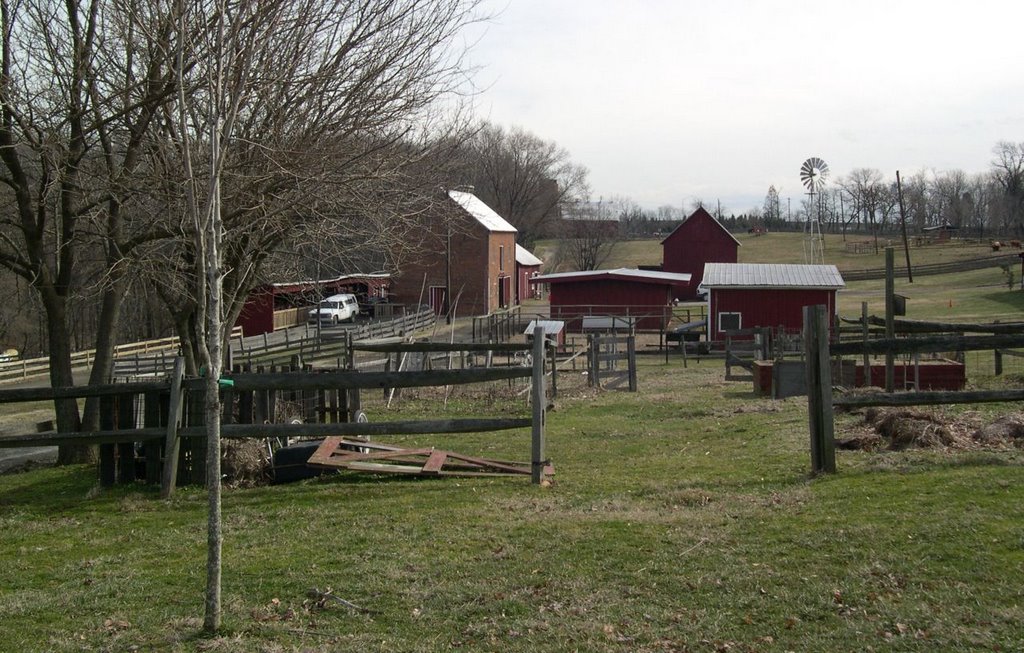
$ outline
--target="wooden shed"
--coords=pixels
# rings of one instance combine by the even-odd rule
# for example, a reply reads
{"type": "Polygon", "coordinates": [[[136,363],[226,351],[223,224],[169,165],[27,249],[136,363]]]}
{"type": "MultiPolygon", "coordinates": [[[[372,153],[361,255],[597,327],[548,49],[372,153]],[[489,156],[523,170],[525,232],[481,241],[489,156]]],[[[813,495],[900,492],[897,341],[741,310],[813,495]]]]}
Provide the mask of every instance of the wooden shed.
{"type": "Polygon", "coordinates": [[[727,331],[760,327],[781,327],[790,331],[801,331],[803,324],[803,306],[824,304],[830,316],[837,313],[836,292],[846,285],[835,265],[765,264],[708,263],[704,270],[704,279],[699,288],[708,291],[708,340],[721,340],[727,331]]]}
{"type": "Polygon", "coordinates": [[[258,287],[251,292],[239,315],[235,325],[241,327],[246,337],[270,332],[305,322],[312,307],[323,298],[338,293],[351,293],[356,295],[362,305],[373,299],[388,298],[391,278],[387,273],[341,275],[334,278],[316,281],[312,280],[267,284],[258,287]]]}
{"type": "Polygon", "coordinates": [[[698,287],[703,277],[706,263],[716,262],[725,263],[737,263],[739,241],[709,213],[704,208],[698,208],[661,242],[663,249],[662,270],[666,272],[690,274],[692,280],[689,284],[677,286],[675,297],[684,301],[698,298],[698,287]]]}
{"type": "Polygon", "coordinates": [[[540,288],[530,284],[530,278],[539,275],[543,262],[528,250],[516,243],[515,251],[516,285],[515,293],[516,303],[521,303],[525,300],[536,296],[536,291],[540,288]]]}
{"type": "Polygon", "coordinates": [[[409,242],[402,254],[398,272],[392,282],[392,295],[395,302],[411,304],[419,302],[428,303],[439,314],[452,307],[459,316],[487,314],[514,303],[515,247],[516,229],[471,192],[450,190],[439,206],[424,214],[416,242],[409,242]],[[447,297],[449,278],[451,298],[447,297]]]}
{"type": "Polygon", "coordinates": [[[659,330],[665,327],[671,315],[671,304],[673,297],[673,286],[690,282],[690,274],[671,273],[622,268],[618,269],[549,274],[532,277],[531,282],[549,284],[550,318],[565,321],[569,332],[582,332],[583,318],[589,316],[607,316],[628,318],[635,328],[643,330],[659,330]]]}

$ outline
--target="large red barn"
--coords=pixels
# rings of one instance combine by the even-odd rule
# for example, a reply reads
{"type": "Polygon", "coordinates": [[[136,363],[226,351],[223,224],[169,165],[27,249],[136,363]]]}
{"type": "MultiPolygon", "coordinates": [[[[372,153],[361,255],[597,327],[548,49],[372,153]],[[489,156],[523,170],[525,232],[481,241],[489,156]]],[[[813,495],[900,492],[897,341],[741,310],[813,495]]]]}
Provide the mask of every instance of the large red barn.
{"type": "Polygon", "coordinates": [[[725,331],[762,327],[781,327],[790,331],[800,331],[803,325],[803,307],[811,305],[826,305],[829,316],[837,313],[836,292],[846,285],[835,265],[707,263],[700,289],[708,291],[708,340],[721,340],[725,331]]]}
{"type": "Polygon", "coordinates": [[[532,282],[549,284],[550,318],[566,321],[568,331],[578,332],[582,330],[582,318],[586,316],[609,316],[630,318],[636,329],[645,330],[660,330],[666,326],[670,313],[674,285],[690,282],[690,274],[621,269],[588,271],[551,274],[533,277],[532,282]]]}
{"type": "Polygon", "coordinates": [[[727,263],[737,263],[739,241],[709,213],[704,208],[699,208],[661,242],[663,249],[662,270],[666,272],[690,274],[692,281],[686,285],[681,285],[676,288],[676,298],[684,300],[697,299],[697,288],[703,278],[706,263],[716,262],[727,263]]]}

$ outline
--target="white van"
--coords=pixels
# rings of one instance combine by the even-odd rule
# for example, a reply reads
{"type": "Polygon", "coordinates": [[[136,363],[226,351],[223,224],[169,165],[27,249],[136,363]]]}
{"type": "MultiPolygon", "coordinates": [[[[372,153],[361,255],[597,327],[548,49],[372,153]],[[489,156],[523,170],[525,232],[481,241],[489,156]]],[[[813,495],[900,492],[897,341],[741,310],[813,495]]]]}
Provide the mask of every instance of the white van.
{"type": "Polygon", "coordinates": [[[344,321],[354,321],[359,312],[359,304],[354,294],[336,294],[325,299],[315,308],[309,312],[309,323],[330,324],[335,325],[344,321]]]}

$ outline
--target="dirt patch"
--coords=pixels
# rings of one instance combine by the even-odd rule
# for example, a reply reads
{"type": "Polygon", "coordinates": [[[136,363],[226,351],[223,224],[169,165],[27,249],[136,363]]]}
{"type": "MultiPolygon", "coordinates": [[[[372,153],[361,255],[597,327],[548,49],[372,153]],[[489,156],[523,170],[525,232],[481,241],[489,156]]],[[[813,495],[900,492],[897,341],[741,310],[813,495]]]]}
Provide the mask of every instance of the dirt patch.
{"type": "Polygon", "coordinates": [[[836,446],[841,449],[870,451],[915,448],[963,450],[977,450],[989,448],[1004,448],[1008,446],[1024,446],[1024,414],[1017,413],[999,417],[986,424],[978,414],[971,412],[954,414],[940,409],[890,409],[868,408],[863,413],[863,421],[846,428],[842,434],[837,434],[836,446]]]}

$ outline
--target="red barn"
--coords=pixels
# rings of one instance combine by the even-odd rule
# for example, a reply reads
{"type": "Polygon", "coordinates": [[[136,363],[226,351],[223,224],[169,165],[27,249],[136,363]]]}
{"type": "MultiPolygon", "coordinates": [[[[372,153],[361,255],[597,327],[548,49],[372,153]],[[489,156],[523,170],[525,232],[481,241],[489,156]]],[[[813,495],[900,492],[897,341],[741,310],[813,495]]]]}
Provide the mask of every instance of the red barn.
{"type": "Polygon", "coordinates": [[[690,274],[692,279],[691,284],[676,287],[676,297],[685,301],[698,298],[697,288],[702,280],[706,263],[716,262],[725,263],[737,263],[739,241],[709,213],[704,208],[699,208],[662,241],[663,253],[662,270],[666,272],[690,274]]]}
{"type": "Polygon", "coordinates": [[[810,305],[825,305],[830,316],[837,313],[836,291],[846,285],[835,265],[707,263],[700,289],[708,291],[708,340],[722,340],[725,331],[761,327],[782,327],[788,330],[799,331],[803,325],[802,307],[810,305]]]}
{"type": "Polygon", "coordinates": [[[516,289],[515,291],[516,303],[521,303],[525,300],[533,297],[535,287],[530,285],[530,279],[535,276],[539,275],[543,262],[528,250],[517,243],[515,247],[516,273],[516,289]]]}
{"type": "Polygon", "coordinates": [[[390,285],[390,275],[385,273],[343,275],[332,279],[269,284],[258,287],[250,293],[235,324],[241,327],[246,337],[270,332],[305,322],[312,307],[323,298],[338,293],[351,293],[356,295],[361,303],[388,297],[390,285]]]}
{"type": "Polygon", "coordinates": [[[581,332],[583,316],[609,316],[629,318],[635,327],[642,330],[659,330],[665,327],[671,314],[670,308],[674,285],[690,283],[690,275],[622,268],[618,269],[549,274],[533,277],[532,282],[549,284],[550,318],[567,322],[567,331],[581,332]]]}
{"type": "Polygon", "coordinates": [[[437,209],[422,216],[417,240],[405,243],[406,251],[400,251],[400,272],[392,281],[392,297],[394,302],[406,304],[427,303],[438,313],[443,313],[446,306],[445,295],[449,274],[451,285],[450,307],[460,316],[488,314],[500,308],[507,308],[514,303],[515,247],[516,229],[472,193],[452,190],[447,193],[437,209]]]}

